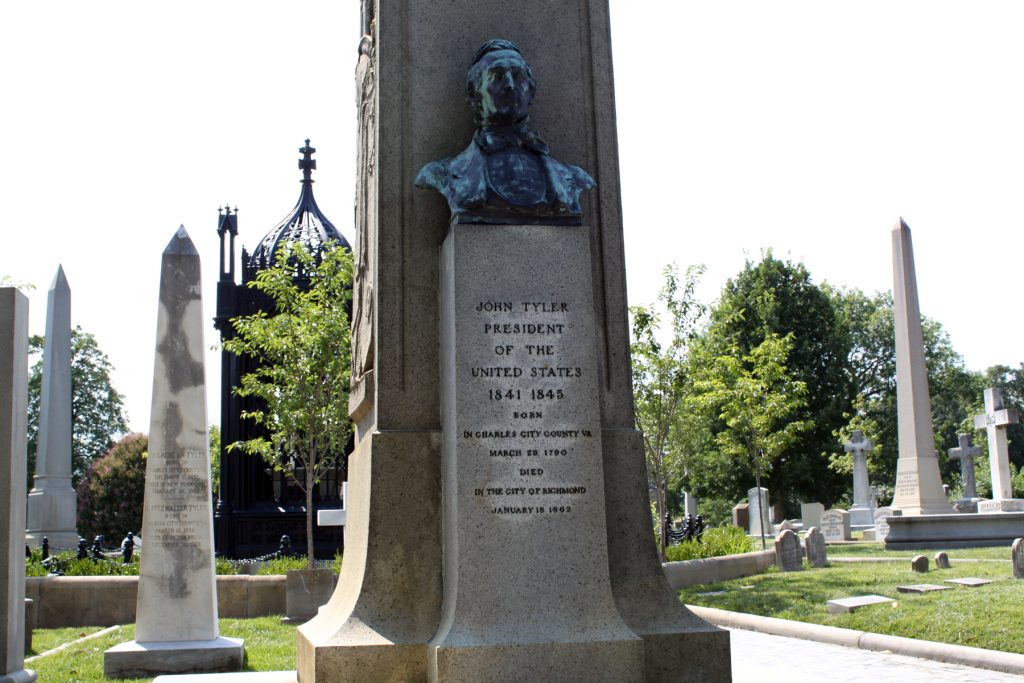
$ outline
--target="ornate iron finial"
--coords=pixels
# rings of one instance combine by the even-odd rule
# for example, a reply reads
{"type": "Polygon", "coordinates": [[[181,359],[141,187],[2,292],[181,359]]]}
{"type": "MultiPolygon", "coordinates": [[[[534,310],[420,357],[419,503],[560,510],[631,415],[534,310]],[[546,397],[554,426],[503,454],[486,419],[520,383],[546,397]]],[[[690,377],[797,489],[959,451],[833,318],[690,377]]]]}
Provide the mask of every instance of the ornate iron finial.
{"type": "Polygon", "coordinates": [[[316,153],[316,149],[310,146],[310,141],[307,137],[305,141],[305,146],[298,150],[303,154],[303,158],[299,160],[298,165],[299,169],[303,171],[303,184],[309,184],[314,182],[311,177],[312,170],[316,170],[316,161],[312,159],[312,154],[316,153]]]}

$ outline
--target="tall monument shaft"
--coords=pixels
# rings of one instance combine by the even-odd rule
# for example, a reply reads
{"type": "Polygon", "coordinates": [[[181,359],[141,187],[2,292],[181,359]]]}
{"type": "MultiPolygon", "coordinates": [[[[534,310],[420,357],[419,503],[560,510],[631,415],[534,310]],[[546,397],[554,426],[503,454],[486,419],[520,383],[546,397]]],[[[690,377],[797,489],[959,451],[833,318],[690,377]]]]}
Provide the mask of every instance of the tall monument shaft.
{"type": "Polygon", "coordinates": [[[935,447],[923,336],[910,229],[901,218],[892,231],[894,279],[894,314],[897,381],[898,443],[899,455],[893,508],[902,510],[904,515],[939,514],[954,512],[943,491],[935,447]]]}

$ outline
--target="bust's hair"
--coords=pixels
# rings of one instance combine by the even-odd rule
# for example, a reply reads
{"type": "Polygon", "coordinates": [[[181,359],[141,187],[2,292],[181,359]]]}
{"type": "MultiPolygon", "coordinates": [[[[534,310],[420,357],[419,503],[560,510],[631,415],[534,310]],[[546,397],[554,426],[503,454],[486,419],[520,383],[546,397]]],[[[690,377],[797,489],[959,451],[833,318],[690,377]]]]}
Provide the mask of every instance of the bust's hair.
{"type": "Polygon", "coordinates": [[[518,54],[522,59],[529,83],[531,102],[536,92],[536,81],[530,67],[518,46],[512,41],[504,39],[492,39],[485,42],[477,51],[467,73],[466,90],[468,100],[477,124],[481,124],[481,103],[479,93],[479,89],[481,74],[481,67],[480,63],[484,56],[492,52],[501,51],[512,51],[518,54]]]}

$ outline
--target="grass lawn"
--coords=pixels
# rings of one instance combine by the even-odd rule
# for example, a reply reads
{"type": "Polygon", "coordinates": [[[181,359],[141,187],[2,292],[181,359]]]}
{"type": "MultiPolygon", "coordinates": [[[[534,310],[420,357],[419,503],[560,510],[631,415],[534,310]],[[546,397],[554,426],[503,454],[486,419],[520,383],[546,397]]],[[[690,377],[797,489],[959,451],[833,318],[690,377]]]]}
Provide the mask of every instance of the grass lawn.
{"type": "Polygon", "coordinates": [[[80,627],[73,627],[50,629],[37,629],[32,632],[32,647],[26,654],[26,658],[40,654],[65,643],[73,641],[99,631],[104,627],[95,626],[84,626],[80,627]]]}
{"type": "MultiPolygon", "coordinates": [[[[295,625],[281,624],[279,615],[253,619],[220,619],[220,635],[245,639],[246,652],[245,671],[291,670],[295,668],[295,625]]],[[[79,683],[99,683],[109,681],[103,677],[103,652],[116,644],[134,639],[135,625],[125,625],[105,636],[93,639],[33,662],[28,665],[37,671],[40,681],[63,681],[79,683]]],[[[36,650],[36,639],[57,644],[69,641],[68,632],[86,632],[90,629],[43,629],[33,632],[33,645],[36,650]]],[[[126,683],[144,683],[153,679],[119,679],[126,683]]]]}
{"type": "MultiPolygon", "coordinates": [[[[908,563],[837,563],[825,568],[783,573],[773,568],[766,574],[713,584],[688,587],[678,592],[685,603],[761,615],[873,632],[1024,654],[1024,640],[1020,635],[1024,630],[1024,581],[1013,579],[1010,564],[991,562],[955,564],[949,569],[920,574],[912,571],[908,563]],[[896,607],[885,605],[867,607],[850,614],[832,615],[827,613],[825,604],[828,600],[876,593],[897,600],[896,607]],[[976,588],[953,586],[948,590],[918,595],[897,593],[896,586],[923,583],[942,584],[946,578],[975,577],[989,579],[994,583],[976,588]],[[718,595],[698,595],[711,591],[725,591],[718,595]]],[[[1008,548],[979,550],[1008,556],[1008,548]]],[[[967,551],[949,551],[952,559],[967,551]]],[[[935,551],[916,551],[908,554],[931,554],[935,551]]],[[[829,555],[834,554],[835,546],[829,546],[829,555]]]]}
{"type": "Polygon", "coordinates": [[[932,558],[936,552],[943,551],[947,553],[951,560],[962,559],[996,559],[1009,561],[1011,558],[1009,546],[978,548],[953,549],[939,548],[912,550],[885,550],[883,543],[859,543],[855,544],[828,545],[827,552],[829,557],[901,557],[910,558],[916,555],[922,554],[932,558]]]}

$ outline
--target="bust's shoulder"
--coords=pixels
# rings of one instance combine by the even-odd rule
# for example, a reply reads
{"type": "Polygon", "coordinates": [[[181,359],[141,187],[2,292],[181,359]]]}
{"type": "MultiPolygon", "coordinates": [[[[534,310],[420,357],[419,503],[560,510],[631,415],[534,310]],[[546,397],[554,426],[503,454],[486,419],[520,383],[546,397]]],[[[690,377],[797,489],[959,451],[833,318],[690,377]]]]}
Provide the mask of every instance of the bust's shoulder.
{"type": "Polygon", "coordinates": [[[430,162],[422,167],[416,179],[416,185],[421,188],[426,187],[442,190],[454,181],[473,173],[475,169],[482,168],[482,155],[477,146],[472,143],[456,156],[430,162]]]}
{"type": "Polygon", "coordinates": [[[548,163],[552,173],[556,175],[567,187],[571,187],[578,192],[586,191],[596,186],[596,183],[590,175],[580,167],[548,157],[548,163]]]}

